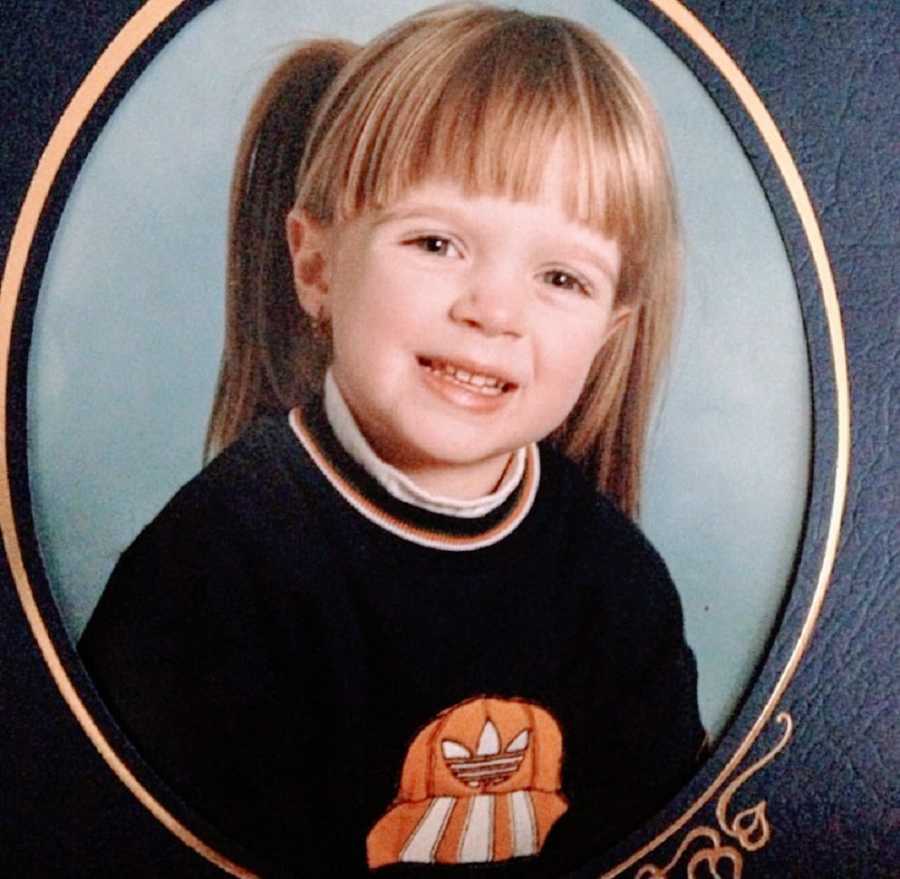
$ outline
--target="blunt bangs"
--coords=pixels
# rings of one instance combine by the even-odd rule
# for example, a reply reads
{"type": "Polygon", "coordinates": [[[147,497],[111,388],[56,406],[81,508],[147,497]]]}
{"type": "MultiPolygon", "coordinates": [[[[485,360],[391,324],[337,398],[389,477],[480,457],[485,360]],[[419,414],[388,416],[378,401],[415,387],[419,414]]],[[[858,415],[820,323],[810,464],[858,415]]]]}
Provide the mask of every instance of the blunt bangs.
{"type": "Polygon", "coordinates": [[[350,62],[319,113],[299,177],[298,204],[323,221],[347,220],[366,210],[388,206],[410,188],[429,179],[453,180],[467,192],[533,201],[540,193],[546,160],[559,142],[570,152],[572,170],[562,206],[571,218],[619,241],[625,256],[619,294],[621,301],[641,300],[650,257],[648,241],[671,242],[677,235],[664,143],[649,141],[659,126],[633,71],[596,36],[574,24],[552,17],[533,17],[517,11],[457,6],[424,12],[377,40],[350,62]]]}

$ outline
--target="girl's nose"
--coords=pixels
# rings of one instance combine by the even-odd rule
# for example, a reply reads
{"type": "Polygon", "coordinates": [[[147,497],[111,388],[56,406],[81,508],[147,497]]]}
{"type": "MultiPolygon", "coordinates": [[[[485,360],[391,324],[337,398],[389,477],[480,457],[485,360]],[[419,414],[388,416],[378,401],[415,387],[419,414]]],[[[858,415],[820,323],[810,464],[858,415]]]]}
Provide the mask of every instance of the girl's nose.
{"type": "Polygon", "coordinates": [[[453,320],[479,330],[489,336],[508,335],[518,337],[524,333],[525,307],[523,285],[517,284],[511,279],[503,279],[481,275],[469,284],[454,301],[450,313],[453,320]]]}

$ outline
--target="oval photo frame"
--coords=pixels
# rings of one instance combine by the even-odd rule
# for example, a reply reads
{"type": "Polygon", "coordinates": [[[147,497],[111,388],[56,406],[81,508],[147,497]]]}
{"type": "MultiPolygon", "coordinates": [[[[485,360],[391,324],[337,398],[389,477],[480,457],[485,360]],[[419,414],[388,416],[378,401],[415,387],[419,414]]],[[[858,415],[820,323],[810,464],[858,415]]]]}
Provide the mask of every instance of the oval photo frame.
{"type": "MultiPolygon", "coordinates": [[[[837,445],[833,467],[825,474],[817,463],[812,492],[829,495],[826,537],[814,546],[802,546],[808,564],[813,556],[818,573],[807,594],[791,596],[808,604],[801,627],[789,648],[773,652],[767,665],[777,658],[777,677],[768,669],[755,684],[771,677],[774,683],[762,700],[749,698],[740,720],[752,709],[755,717],[746,729],[737,721],[707,768],[697,777],[703,792],[691,797],[681,815],[606,873],[607,878],[621,874],[687,825],[698,810],[727,787],[774,712],[808,644],[823,599],[835,552],[846,483],[849,442],[847,385],[842,336],[835,292],[827,257],[809,200],[783,140],[756,93],[724,50],[694,16],[679,3],[662,0],[653,4],[730,86],[779,170],[791,206],[799,219],[815,269],[819,297],[828,322],[834,374],[837,445]]],[[[135,14],[105,51],[72,100],[42,156],[20,215],[3,278],[2,341],[7,355],[12,347],[17,300],[28,273],[33,239],[43,219],[41,213],[62,166],[85,121],[115,76],[163,21],[190,2],[150,1],[135,14]]],[[[60,643],[59,626],[47,626],[46,617],[53,613],[51,593],[41,595],[41,577],[29,571],[20,548],[16,519],[29,514],[16,509],[11,482],[22,474],[4,473],[3,535],[19,595],[36,640],[60,690],[82,727],[118,776],[150,811],[182,840],[212,862],[238,877],[255,875],[196,836],[181,819],[163,805],[152,784],[147,786],[119,755],[120,749],[112,744],[73,683],[70,658],[60,643]]],[[[3,385],[7,399],[16,376],[8,369],[3,385]]],[[[3,356],[4,370],[10,358],[3,356]]]]}

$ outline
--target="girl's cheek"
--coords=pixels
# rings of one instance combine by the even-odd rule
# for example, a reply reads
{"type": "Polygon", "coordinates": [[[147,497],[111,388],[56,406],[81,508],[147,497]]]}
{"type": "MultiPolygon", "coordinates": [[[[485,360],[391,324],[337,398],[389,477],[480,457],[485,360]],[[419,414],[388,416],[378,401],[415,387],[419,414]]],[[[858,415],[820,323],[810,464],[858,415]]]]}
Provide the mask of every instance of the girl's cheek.
{"type": "Polygon", "coordinates": [[[583,383],[600,349],[601,334],[582,322],[573,324],[554,334],[552,338],[544,337],[544,343],[538,346],[538,366],[553,371],[570,386],[583,383]]]}

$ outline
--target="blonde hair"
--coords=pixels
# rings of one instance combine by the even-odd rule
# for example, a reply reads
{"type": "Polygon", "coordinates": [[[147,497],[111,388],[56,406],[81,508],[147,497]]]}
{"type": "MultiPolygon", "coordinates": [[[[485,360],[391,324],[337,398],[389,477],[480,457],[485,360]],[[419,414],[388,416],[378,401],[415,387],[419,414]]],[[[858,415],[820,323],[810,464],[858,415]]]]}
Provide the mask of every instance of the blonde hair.
{"type": "Polygon", "coordinates": [[[569,215],[619,242],[623,256],[615,304],[631,306],[627,319],[597,356],[578,403],[550,440],[584,468],[596,485],[633,516],[637,513],[643,451],[658,374],[668,352],[677,307],[680,255],[676,200],[662,128],[651,102],[632,67],[594,33],[568,20],[475,4],[438,6],[404,20],[362,48],[334,41],[301,45],[276,70],[257,99],[242,137],[232,191],[226,337],[219,382],[207,438],[207,455],[228,445],[260,413],[287,410],[320,390],[329,350],[297,303],[284,232],[284,217],[296,206],[323,223],[346,221],[369,209],[386,206],[410,187],[434,176],[455,180],[467,192],[531,199],[539,193],[543,163],[561,135],[581,173],[571,175],[564,206],[569,215]]]}

